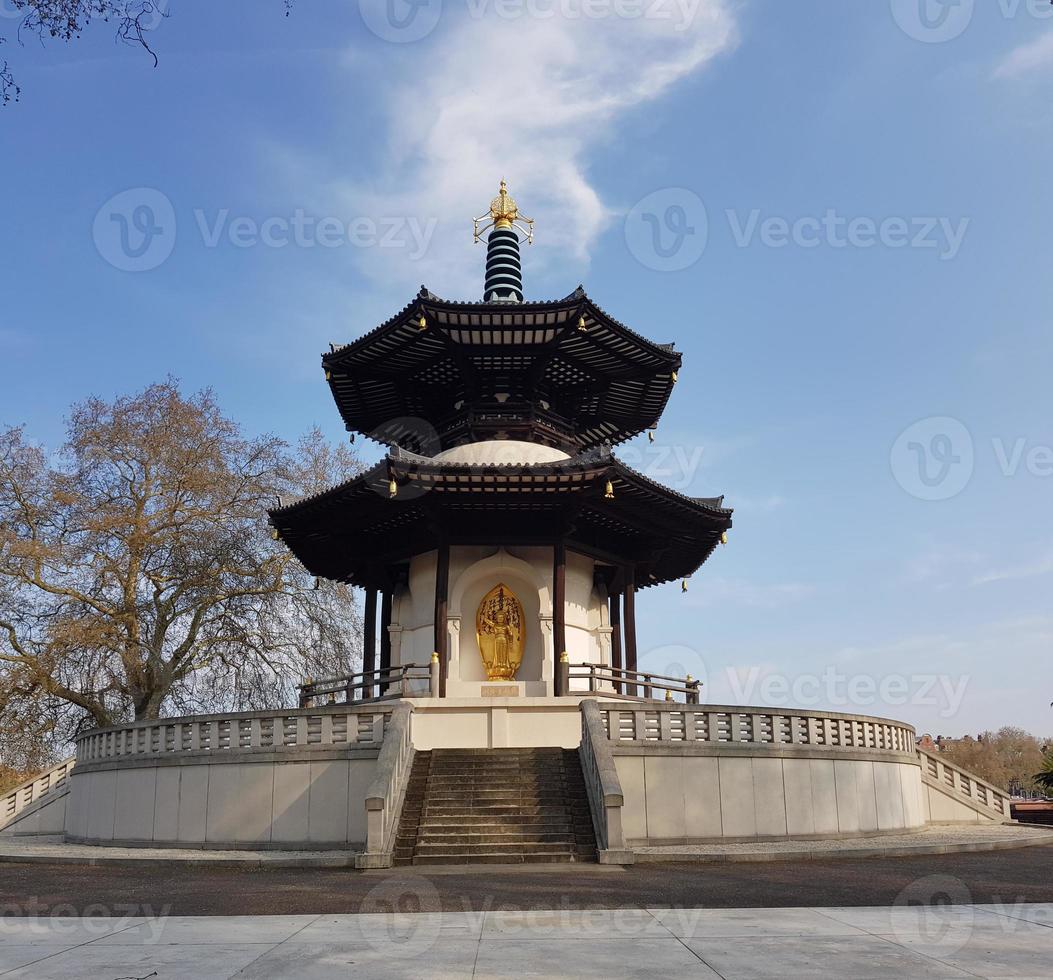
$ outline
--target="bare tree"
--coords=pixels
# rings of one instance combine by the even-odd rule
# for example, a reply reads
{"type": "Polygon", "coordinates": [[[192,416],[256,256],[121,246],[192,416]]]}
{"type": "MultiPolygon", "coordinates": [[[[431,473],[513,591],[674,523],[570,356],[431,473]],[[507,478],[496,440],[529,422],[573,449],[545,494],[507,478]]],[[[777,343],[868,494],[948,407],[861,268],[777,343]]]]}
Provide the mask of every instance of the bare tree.
{"type": "Polygon", "coordinates": [[[1033,780],[1035,771],[1042,765],[1043,747],[1039,739],[1024,730],[1010,726],[1006,726],[995,732],[985,732],[974,738],[956,740],[948,744],[943,753],[949,760],[976,774],[1007,792],[1011,787],[1029,790],[1036,789],[1033,780]]]}
{"type": "Polygon", "coordinates": [[[348,671],[357,655],[357,615],[348,587],[313,580],[267,528],[266,509],[280,492],[309,492],[352,475],[360,466],[347,448],[332,449],[315,430],[293,450],[275,438],[249,438],[219,410],[211,391],[185,398],[171,379],[110,403],[93,398],[72,408],[65,447],[53,460],[25,439],[22,429],[8,429],[0,434],[0,713],[9,714],[36,703],[57,731],[68,731],[71,724],[107,725],[126,718],[150,719],[165,711],[272,705],[288,698],[291,686],[304,676],[348,671]]]}
{"type": "MultiPolygon", "coordinates": [[[[73,41],[96,22],[114,24],[116,41],[138,46],[151,57],[154,68],[159,62],[147,38],[158,18],[168,17],[168,0],[6,0],[13,11],[22,15],[18,29],[18,39],[31,36],[42,42],[49,40],[73,41]]],[[[0,106],[19,98],[20,88],[7,61],[0,58],[0,106]]],[[[287,17],[294,0],[282,0],[287,17]]],[[[0,36],[0,45],[6,40],[0,36]]]]}

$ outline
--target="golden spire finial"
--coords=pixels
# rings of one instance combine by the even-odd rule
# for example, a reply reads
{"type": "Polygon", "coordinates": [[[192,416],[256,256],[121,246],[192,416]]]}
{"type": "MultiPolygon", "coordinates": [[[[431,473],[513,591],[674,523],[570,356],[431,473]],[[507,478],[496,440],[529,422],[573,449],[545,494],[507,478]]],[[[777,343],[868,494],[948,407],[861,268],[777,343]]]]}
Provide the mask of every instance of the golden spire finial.
{"type": "Polygon", "coordinates": [[[488,229],[514,229],[525,235],[527,242],[532,244],[534,220],[519,214],[517,203],[508,193],[506,181],[502,178],[500,182],[498,195],[491,200],[488,214],[473,219],[474,225],[473,239],[476,243],[481,240],[481,234],[488,229]],[[480,221],[485,223],[480,227],[480,221]]]}

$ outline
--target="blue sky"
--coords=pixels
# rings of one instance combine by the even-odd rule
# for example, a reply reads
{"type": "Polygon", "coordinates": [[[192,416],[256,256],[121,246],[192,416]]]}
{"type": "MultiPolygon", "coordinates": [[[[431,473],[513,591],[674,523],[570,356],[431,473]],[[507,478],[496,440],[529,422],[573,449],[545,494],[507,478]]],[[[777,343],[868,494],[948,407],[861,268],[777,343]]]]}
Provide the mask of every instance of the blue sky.
{"type": "Polygon", "coordinates": [[[731,540],[689,584],[646,591],[639,602],[642,659],[655,670],[680,667],[707,680],[711,701],[792,702],[891,715],[944,735],[1014,724],[1052,733],[1053,437],[1050,205],[1053,27],[1047,4],[866,0],[849,3],[596,0],[586,16],[577,0],[450,0],[392,5],[298,1],[287,19],[278,0],[174,0],[152,36],[160,68],[100,27],[72,46],[3,46],[24,88],[21,102],[0,114],[8,253],[0,267],[0,421],[27,424],[32,437],[56,445],[71,400],[134,390],[171,372],[191,388],[209,385],[246,429],[294,437],[312,424],[345,438],[317,360],[329,341],[348,342],[405,304],[422,283],[447,298],[476,298],[482,286],[482,254],[469,232],[503,175],[538,230],[524,266],[527,298],[558,298],[582,281],[596,302],[640,332],[684,351],[684,369],[654,446],[635,440],[622,453],[657,479],[699,496],[723,492],[737,509],[731,540]]]}

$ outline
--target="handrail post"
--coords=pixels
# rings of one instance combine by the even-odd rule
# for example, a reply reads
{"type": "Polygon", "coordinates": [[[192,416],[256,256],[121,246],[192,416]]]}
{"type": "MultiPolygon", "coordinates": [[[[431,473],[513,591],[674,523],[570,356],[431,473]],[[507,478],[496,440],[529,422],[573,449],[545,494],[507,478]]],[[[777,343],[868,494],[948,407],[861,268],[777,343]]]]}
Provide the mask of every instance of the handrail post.
{"type": "Polygon", "coordinates": [[[565,651],[560,655],[559,668],[559,683],[558,690],[560,695],[565,696],[569,695],[570,691],[570,685],[569,681],[570,671],[569,656],[565,651]]]}
{"type": "Polygon", "coordinates": [[[438,652],[433,652],[431,656],[430,667],[430,694],[432,698],[436,698],[440,697],[440,662],[438,652]]]}
{"type": "Polygon", "coordinates": [[[582,721],[582,735],[579,750],[599,851],[600,863],[631,865],[635,857],[625,843],[622,825],[622,809],[624,805],[624,795],[618,775],[610,740],[605,730],[599,707],[594,698],[581,701],[582,721]]]}
{"type": "Polygon", "coordinates": [[[367,827],[366,852],[356,857],[356,866],[360,868],[390,867],[395,834],[407,783],[412,769],[413,751],[411,732],[412,704],[404,703],[395,708],[386,727],[377,760],[376,772],[365,796],[367,827]]]}

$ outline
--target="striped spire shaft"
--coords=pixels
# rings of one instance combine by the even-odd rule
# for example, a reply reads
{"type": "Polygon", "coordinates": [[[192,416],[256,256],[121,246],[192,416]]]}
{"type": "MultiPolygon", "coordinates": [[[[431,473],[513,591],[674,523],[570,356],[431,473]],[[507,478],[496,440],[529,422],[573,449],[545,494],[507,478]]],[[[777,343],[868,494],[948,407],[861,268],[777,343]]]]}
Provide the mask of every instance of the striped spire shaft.
{"type": "Polygon", "coordinates": [[[501,180],[498,195],[492,200],[488,213],[474,220],[474,241],[480,241],[482,232],[489,229],[486,269],[483,297],[485,302],[500,302],[519,303],[523,301],[523,288],[520,249],[520,233],[525,234],[527,241],[532,243],[533,229],[533,220],[519,214],[516,202],[508,193],[506,182],[501,180]]]}
{"type": "Polygon", "coordinates": [[[513,228],[496,228],[488,235],[488,242],[484,291],[484,300],[488,302],[523,302],[523,286],[518,233],[513,228]]]}

